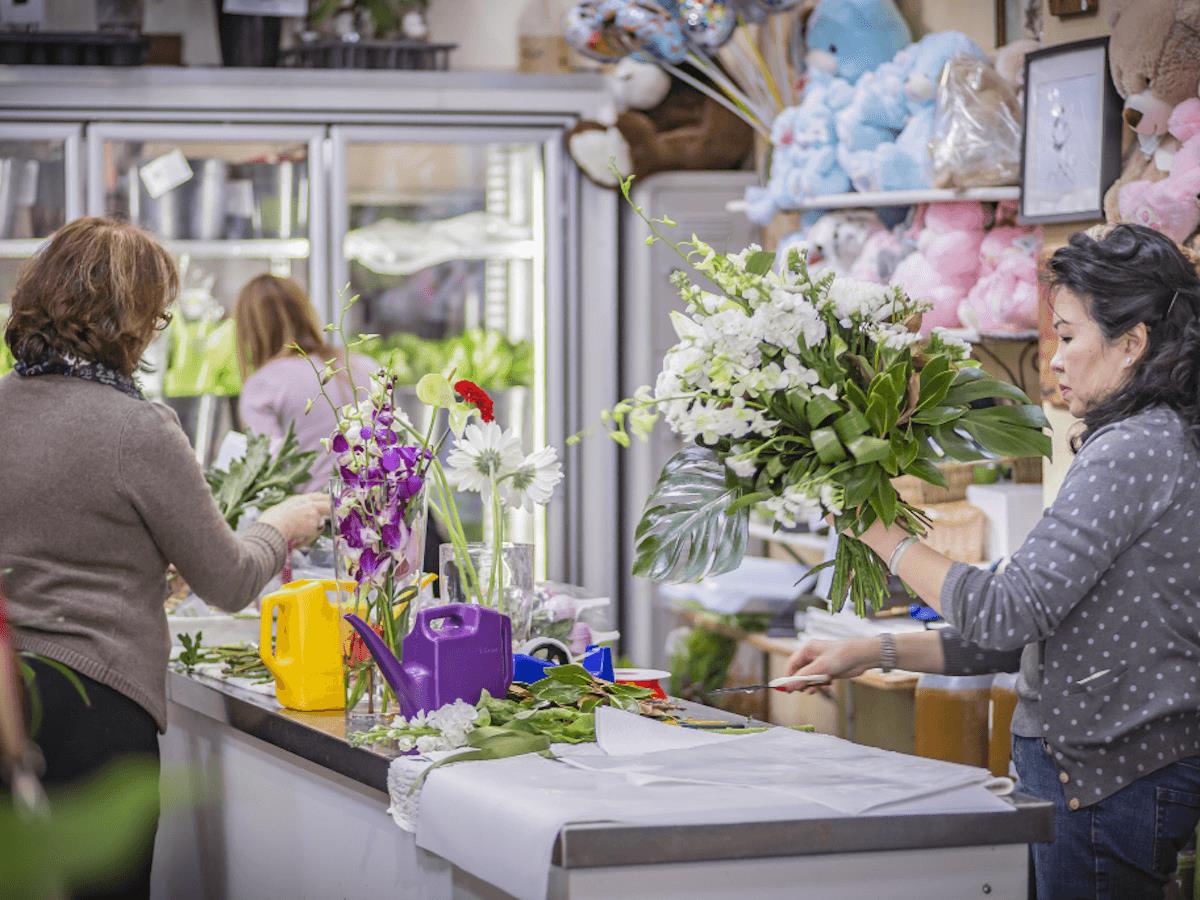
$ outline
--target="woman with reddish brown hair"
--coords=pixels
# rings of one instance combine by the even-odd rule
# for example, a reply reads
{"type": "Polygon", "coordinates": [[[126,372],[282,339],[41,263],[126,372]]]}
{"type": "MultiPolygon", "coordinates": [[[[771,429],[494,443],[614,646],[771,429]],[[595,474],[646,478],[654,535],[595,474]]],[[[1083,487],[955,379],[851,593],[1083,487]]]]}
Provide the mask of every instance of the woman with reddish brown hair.
{"type": "MultiPolygon", "coordinates": [[[[22,271],[13,294],[4,337],[16,361],[15,370],[0,381],[0,572],[4,572],[15,645],[73,669],[87,689],[87,704],[53,668],[33,663],[45,713],[36,740],[45,758],[45,782],[56,785],[81,779],[116,758],[133,754],[158,760],[157,734],[167,725],[165,679],[170,644],[164,610],[167,566],[173,565],[202,599],[226,610],[237,610],[250,603],[283,564],[287,543],[314,539],[330,507],[326,495],[296,496],[267,511],[244,533],[236,536],[223,520],[174,412],[144,399],[134,379],[141,357],[167,318],[179,284],[173,259],[148,234],[126,223],[86,217],[61,228],[22,271]]],[[[141,867],[127,884],[105,886],[117,896],[149,896],[150,846],[141,867]]]]}
{"type": "MultiPolygon", "coordinates": [[[[304,290],[293,280],[263,273],[245,284],[239,293],[234,315],[237,327],[239,363],[245,380],[238,408],[244,426],[251,431],[280,439],[292,424],[302,450],[321,450],[321,440],[333,434],[336,424],[328,403],[316,403],[309,409],[309,400],[317,394],[317,383],[311,363],[295,351],[295,345],[320,365],[332,359],[336,368],[344,368],[343,353],[327,343],[317,316],[304,290]]],[[[363,388],[370,384],[370,375],[378,366],[365,356],[349,354],[350,374],[343,371],[325,386],[336,405],[353,402],[351,382],[363,388]]],[[[326,490],[332,469],[333,456],[320,452],[307,490],[326,490]]]]}

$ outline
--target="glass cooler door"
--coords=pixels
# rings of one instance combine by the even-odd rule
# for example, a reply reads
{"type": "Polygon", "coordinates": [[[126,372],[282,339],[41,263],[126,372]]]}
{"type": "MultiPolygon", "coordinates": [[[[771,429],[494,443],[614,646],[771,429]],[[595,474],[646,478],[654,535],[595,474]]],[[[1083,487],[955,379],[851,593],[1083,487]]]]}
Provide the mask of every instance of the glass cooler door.
{"type": "Polygon", "coordinates": [[[91,213],[128,219],[157,236],[179,262],[181,290],[171,324],[148,353],[151,372],[142,379],[147,393],[175,407],[203,465],[211,461],[225,432],[236,424],[234,400],[241,386],[231,314],[240,288],[252,277],[267,272],[293,278],[310,293],[319,311],[326,307],[325,232],[324,194],[321,167],[324,127],[254,125],[121,123],[93,125],[88,129],[88,208],[91,213]]]}
{"type": "MultiPolygon", "coordinates": [[[[0,140],[0,334],[8,317],[8,303],[21,268],[48,236],[68,221],[82,214],[81,128],[77,125],[8,123],[0,140]]],[[[10,371],[12,361],[6,347],[0,339],[0,376],[10,371]]]]}
{"type": "MultiPolygon", "coordinates": [[[[359,297],[346,328],[378,336],[367,348],[410,384],[411,418],[423,416],[411,387],[423,373],[439,370],[478,382],[495,397],[497,422],[517,431],[527,452],[547,442],[546,387],[550,364],[562,351],[548,340],[547,284],[561,265],[566,243],[562,234],[547,236],[547,221],[556,221],[558,193],[547,190],[547,171],[556,171],[562,132],[556,129],[491,126],[334,127],[331,216],[334,241],[330,297],[348,292],[359,297]]],[[[544,510],[514,514],[508,524],[509,537],[548,549],[544,510]]],[[[477,494],[458,498],[461,511],[480,535],[484,517],[477,494]]],[[[544,576],[547,553],[537,560],[538,576],[544,576]]]]}

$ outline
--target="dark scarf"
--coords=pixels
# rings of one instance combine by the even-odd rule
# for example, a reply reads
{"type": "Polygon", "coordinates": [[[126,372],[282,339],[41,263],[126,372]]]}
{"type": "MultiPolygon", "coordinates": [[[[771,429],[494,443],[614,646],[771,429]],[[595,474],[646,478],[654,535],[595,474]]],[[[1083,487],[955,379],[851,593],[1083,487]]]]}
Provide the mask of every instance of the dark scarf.
{"type": "Polygon", "coordinates": [[[108,385],[133,398],[144,400],[145,398],[134,379],[98,362],[81,360],[68,355],[63,356],[48,356],[36,362],[30,363],[23,361],[17,361],[13,369],[19,376],[30,377],[48,375],[61,375],[108,385]]]}

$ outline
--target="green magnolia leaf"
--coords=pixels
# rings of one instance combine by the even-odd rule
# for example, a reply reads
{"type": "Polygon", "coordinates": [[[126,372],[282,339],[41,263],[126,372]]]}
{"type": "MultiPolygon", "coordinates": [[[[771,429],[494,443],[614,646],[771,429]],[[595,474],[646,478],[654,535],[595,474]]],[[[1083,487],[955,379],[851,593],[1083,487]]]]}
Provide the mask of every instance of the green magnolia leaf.
{"type": "Polygon", "coordinates": [[[963,368],[957,374],[951,389],[944,399],[944,404],[950,406],[965,406],[979,400],[991,398],[1002,398],[1014,400],[1022,404],[1029,404],[1030,400],[1021,389],[1010,383],[995,378],[978,368],[963,368]]]}
{"type": "Polygon", "coordinates": [[[813,431],[810,436],[813,443],[813,447],[822,463],[828,464],[840,461],[846,458],[846,454],[833,428],[820,428],[813,431]]]}
{"type": "Polygon", "coordinates": [[[931,436],[943,453],[952,459],[960,461],[972,461],[986,458],[978,447],[960,435],[955,429],[954,423],[935,427],[931,429],[931,436]]]}
{"type": "Polygon", "coordinates": [[[974,410],[957,423],[977,442],[992,453],[1005,456],[1028,457],[1049,457],[1051,453],[1051,438],[1029,422],[1041,415],[1041,411],[1031,407],[999,407],[985,410],[974,410]]]}
{"type": "Polygon", "coordinates": [[[1041,407],[1033,404],[1026,404],[1019,406],[999,406],[968,410],[963,417],[963,424],[973,421],[1001,422],[1033,429],[1041,429],[1047,427],[1048,423],[1041,407]]]}
{"type": "Polygon", "coordinates": [[[748,273],[760,276],[765,275],[771,271],[775,263],[775,253],[767,251],[758,251],[750,255],[747,259],[745,265],[745,269],[748,273]]]}
{"type": "Polygon", "coordinates": [[[911,420],[914,424],[921,424],[933,426],[946,424],[959,418],[965,412],[961,406],[935,406],[922,409],[913,416],[911,420]]]}
{"type": "Polygon", "coordinates": [[[885,525],[890,525],[895,520],[898,501],[898,495],[888,479],[879,479],[874,493],[870,499],[870,504],[885,525]]]}
{"type": "Polygon", "coordinates": [[[919,459],[905,467],[905,473],[916,477],[929,483],[942,487],[947,487],[947,481],[939,468],[927,460],[919,459]]]}
{"type": "Polygon", "coordinates": [[[845,493],[844,505],[848,509],[857,509],[866,503],[875,490],[881,473],[876,466],[865,466],[853,470],[843,482],[845,493]]]}
{"type": "Polygon", "coordinates": [[[697,581],[706,576],[730,571],[739,565],[745,553],[748,535],[749,510],[745,507],[730,515],[727,508],[743,493],[735,481],[731,482],[724,465],[713,450],[693,445],[678,452],[666,464],[636,528],[634,574],[658,581],[680,582],[697,581]]]}
{"type": "Polygon", "coordinates": [[[893,454],[890,442],[870,436],[861,436],[847,443],[847,448],[859,463],[872,463],[881,462],[889,458],[893,454]]]}

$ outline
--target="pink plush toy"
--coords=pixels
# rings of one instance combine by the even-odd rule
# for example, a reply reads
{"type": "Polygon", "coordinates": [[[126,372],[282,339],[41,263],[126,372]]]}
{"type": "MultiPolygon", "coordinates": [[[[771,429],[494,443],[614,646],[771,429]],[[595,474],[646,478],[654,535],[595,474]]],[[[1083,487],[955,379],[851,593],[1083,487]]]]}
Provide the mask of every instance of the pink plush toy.
{"type": "Polygon", "coordinates": [[[979,251],[984,236],[985,214],[982,203],[967,201],[946,203],[930,204],[924,211],[924,228],[917,237],[917,250],[901,261],[892,276],[891,283],[899,286],[914,298],[932,302],[934,308],[923,317],[921,331],[926,336],[935,327],[959,327],[958,307],[977,280],[980,262],[979,251]]]}
{"type": "Polygon", "coordinates": [[[1026,331],[1038,328],[1037,256],[1042,240],[1040,231],[1010,226],[992,228],[983,239],[980,249],[980,277],[958,309],[963,323],[983,333],[1026,331]]]}
{"type": "Polygon", "coordinates": [[[887,230],[879,230],[869,236],[863,246],[849,273],[852,278],[882,284],[887,284],[900,261],[914,249],[910,241],[902,241],[894,232],[887,230]]]}
{"type": "Polygon", "coordinates": [[[1168,177],[1159,181],[1139,180],[1124,184],[1119,191],[1119,208],[1121,221],[1152,227],[1182,244],[1200,225],[1200,102],[1200,98],[1190,98],[1177,105],[1168,119],[1168,130],[1181,144],[1171,161],[1168,177]]]}

